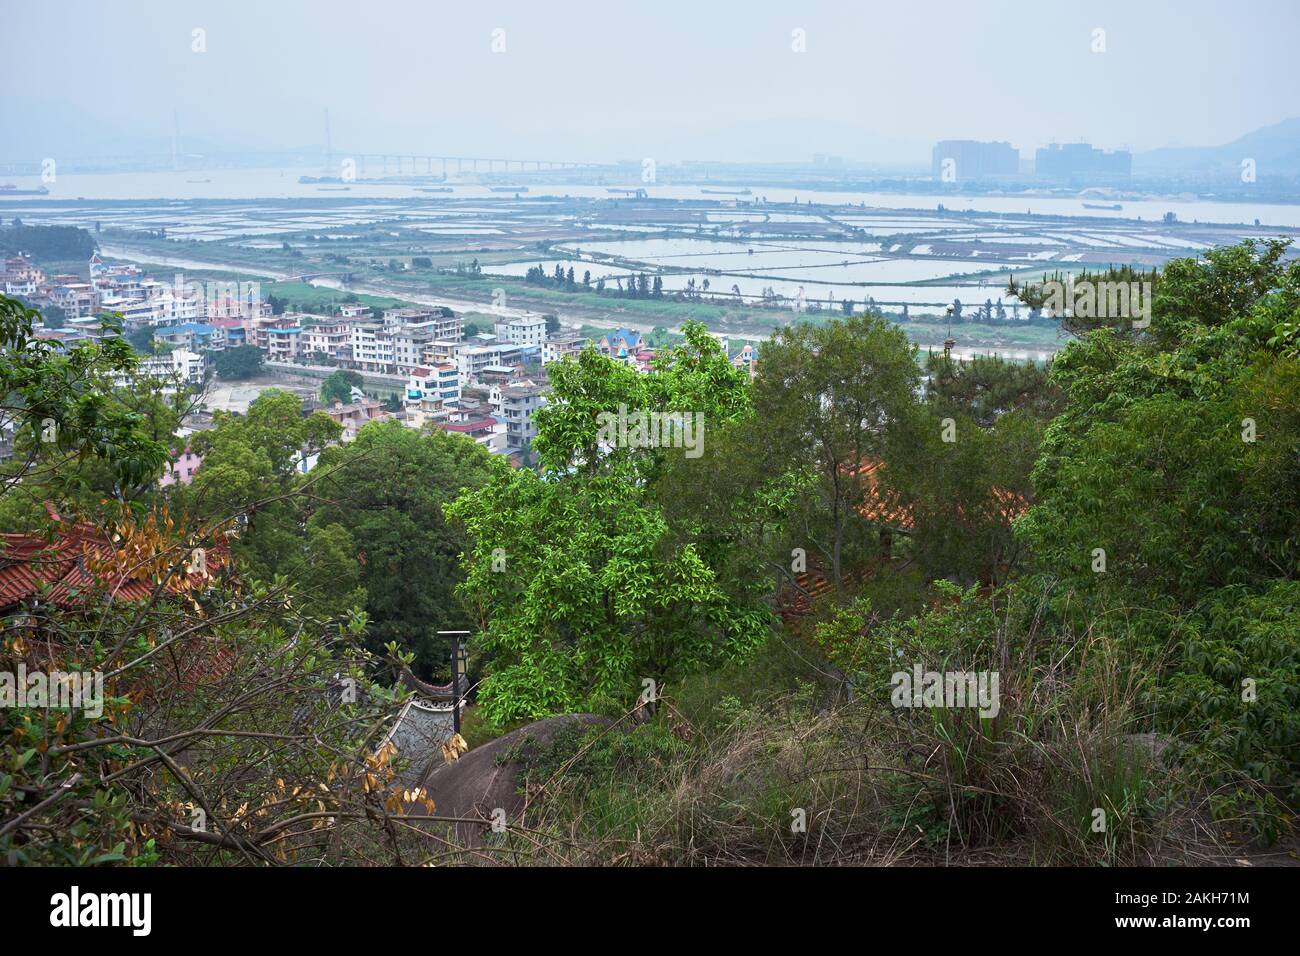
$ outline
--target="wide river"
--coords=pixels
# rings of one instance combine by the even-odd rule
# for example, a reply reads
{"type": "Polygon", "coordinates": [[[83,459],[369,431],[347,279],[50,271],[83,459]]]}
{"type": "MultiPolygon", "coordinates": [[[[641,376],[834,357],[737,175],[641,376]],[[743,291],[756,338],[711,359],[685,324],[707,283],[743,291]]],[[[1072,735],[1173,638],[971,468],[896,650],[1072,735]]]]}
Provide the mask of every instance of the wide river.
{"type": "MultiPolygon", "coordinates": [[[[1300,227],[1300,203],[1233,203],[1181,198],[1163,198],[1123,201],[1121,211],[1084,208],[1083,199],[1042,196],[967,196],[864,192],[815,191],[754,185],[752,196],[732,197],[702,191],[709,186],[644,184],[636,182],[610,182],[613,188],[645,188],[651,198],[719,201],[733,198],[746,202],[761,196],[771,203],[810,203],[934,211],[940,203],[950,210],[974,210],[998,213],[1078,216],[1156,220],[1173,211],[1182,222],[1253,224],[1300,227]]],[[[428,193],[410,185],[353,183],[344,190],[297,182],[300,175],[320,176],[320,169],[225,169],[198,171],[97,174],[58,174],[47,196],[0,197],[0,201],[101,199],[105,200],[184,199],[275,199],[317,197],[357,199],[396,198],[512,199],[512,193],[493,191],[486,185],[449,183],[452,193],[428,193]]],[[[523,197],[619,198],[606,186],[530,184],[523,197]]],[[[26,190],[41,186],[39,176],[13,176],[0,179],[26,190]]]]}

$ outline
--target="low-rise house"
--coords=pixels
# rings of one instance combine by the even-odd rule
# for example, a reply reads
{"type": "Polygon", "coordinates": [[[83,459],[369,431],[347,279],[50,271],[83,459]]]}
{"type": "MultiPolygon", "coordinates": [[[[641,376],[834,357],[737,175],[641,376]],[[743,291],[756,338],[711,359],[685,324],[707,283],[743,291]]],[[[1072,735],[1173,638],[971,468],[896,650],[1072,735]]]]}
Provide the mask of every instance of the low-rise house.
{"type": "Polygon", "coordinates": [[[460,392],[457,369],[452,363],[431,367],[421,367],[413,370],[408,381],[404,404],[407,426],[418,428],[449,417],[450,413],[459,406],[460,392]]]}
{"type": "Polygon", "coordinates": [[[29,256],[22,254],[4,260],[0,283],[7,295],[34,296],[46,281],[45,272],[33,263],[29,256]]]}
{"type": "Polygon", "coordinates": [[[757,351],[752,344],[747,343],[742,348],[738,354],[732,358],[732,363],[734,367],[746,370],[752,374],[757,357],[757,351]]]}
{"type": "Polygon", "coordinates": [[[561,330],[547,337],[542,343],[542,361],[544,365],[559,361],[568,356],[576,356],[585,346],[586,340],[579,332],[571,330],[561,330]]]}
{"type": "Polygon", "coordinates": [[[92,315],[99,311],[101,303],[100,292],[87,282],[77,281],[61,283],[50,288],[49,293],[50,302],[61,309],[68,318],[75,318],[92,315]]]}
{"type": "Polygon", "coordinates": [[[242,291],[238,288],[241,283],[233,283],[236,288],[231,290],[232,283],[217,283],[206,283],[203,299],[205,307],[204,317],[210,322],[217,319],[253,320],[273,317],[273,308],[270,302],[261,300],[259,289],[256,283],[245,283],[242,291]]]}
{"type": "Polygon", "coordinates": [[[346,404],[337,401],[322,410],[343,429],[342,440],[346,442],[352,441],[360,429],[370,422],[385,419],[387,415],[378,399],[363,398],[357,401],[346,404]]]}
{"type": "Polygon", "coordinates": [[[0,272],[0,287],[8,296],[34,296],[45,281],[45,273],[31,261],[30,257],[22,254],[4,260],[3,268],[0,272]]]}
{"type": "Polygon", "coordinates": [[[393,365],[392,341],[381,322],[355,322],[350,325],[351,364],[354,368],[364,371],[383,373],[389,372],[393,365]]]}
{"type": "Polygon", "coordinates": [[[318,324],[303,328],[300,341],[300,355],[306,361],[312,361],[324,358],[338,360],[350,346],[352,333],[348,322],[340,320],[327,320],[318,324]]]}
{"type": "Polygon", "coordinates": [[[167,469],[159,481],[160,486],[167,487],[176,484],[182,484],[187,485],[191,483],[195,474],[202,462],[202,456],[196,454],[187,446],[174,460],[170,462],[167,469]]]}
{"type": "Polygon", "coordinates": [[[214,318],[209,320],[207,324],[214,326],[222,331],[223,341],[223,347],[229,349],[236,348],[248,344],[247,331],[244,320],[239,318],[214,318]]]}
{"type": "Polygon", "coordinates": [[[84,330],[73,327],[67,327],[55,329],[39,327],[33,331],[36,338],[49,342],[66,349],[79,343],[92,341],[91,336],[84,330]]]}
{"type": "Polygon", "coordinates": [[[380,335],[386,335],[391,344],[392,363],[398,374],[407,373],[424,364],[426,347],[438,339],[437,333],[431,324],[413,324],[386,328],[380,335]]]}
{"type": "Polygon", "coordinates": [[[479,414],[472,416],[462,412],[457,416],[433,423],[435,428],[451,433],[462,434],[472,438],[492,453],[499,454],[505,451],[506,441],[505,426],[494,417],[479,414]]]}
{"type": "Polygon", "coordinates": [[[621,328],[613,331],[602,337],[597,344],[598,351],[611,358],[630,364],[634,364],[636,353],[645,347],[643,337],[639,332],[621,328]]]}
{"type": "Polygon", "coordinates": [[[500,343],[490,346],[471,346],[459,350],[456,357],[462,388],[467,385],[481,381],[481,375],[484,369],[490,366],[513,366],[522,363],[523,347],[515,345],[500,343]]]}
{"type": "Polygon", "coordinates": [[[258,345],[264,350],[267,361],[293,362],[298,356],[303,329],[295,320],[283,318],[260,326],[257,330],[258,345]]]}
{"type": "Polygon", "coordinates": [[[483,368],[479,375],[479,382],[489,386],[499,386],[521,381],[525,374],[522,366],[492,365],[483,368]]]}
{"type": "Polygon", "coordinates": [[[429,366],[448,363],[455,364],[458,352],[467,345],[461,342],[443,339],[436,339],[424,345],[422,365],[429,366]]]}
{"type": "Polygon", "coordinates": [[[400,308],[385,310],[383,314],[383,321],[386,327],[417,326],[430,333],[433,339],[459,341],[463,335],[463,322],[461,317],[448,308],[400,308]]]}

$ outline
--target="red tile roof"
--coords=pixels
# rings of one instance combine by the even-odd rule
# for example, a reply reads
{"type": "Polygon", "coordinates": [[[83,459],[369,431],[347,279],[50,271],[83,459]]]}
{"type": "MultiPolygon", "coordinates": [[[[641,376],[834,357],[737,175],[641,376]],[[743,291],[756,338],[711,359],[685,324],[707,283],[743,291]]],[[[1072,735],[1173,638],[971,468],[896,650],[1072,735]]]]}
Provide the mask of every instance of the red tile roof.
{"type": "Polygon", "coordinates": [[[897,502],[893,495],[880,486],[879,480],[881,463],[877,460],[860,463],[855,469],[851,467],[843,469],[846,474],[859,476],[867,480],[862,503],[857,508],[859,514],[869,521],[905,531],[913,529],[913,517],[909,509],[897,502]]]}
{"type": "MultiPolygon", "coordinates": [[[[862,502],[856,510],[866,520],[883,526],[888,529],[905,533],[913,530],[914,520],[911,511],[879,483],[881,461],[864,461],[856,467],[845,467],[843,473],[864,478],[866,485],[862,502]]],[[[833,586],[817,566],[808,572],[800,575],[795,580],[797,587],[783,586],[778,596],[778,613],[788,626],[795,619],[811,614],[817,601],[833,590],[833,586]]],[[[1029,502],[1020,494],[1001,488],[994,488],[992,492],[1003,518],[1009,523],[1029,509],[1029,502]]],[[[864,579],[874,572],[869,567],[860,577],[864,579]]]]}
{"type": "MultiPolygon", "coordinates": [[[[46,600],[65,608],[84,604],[87,593],[103,594],[112,600],[147,600],[156,585],[143,568],[136,574],[105,575],[96,572],[95,567],[114,558],[117,553],[112,541],[104,532],[86,522],[72,522],[60,517],[50,509],[55,524],[50,538],[24,534],[0,534],[0,610],[35,597],[44,585],[50,588],[46,600]]],[[[220,561],[228,551],[223,542],[208,551],[208,559],[220,561]]]]}
{"type": "Polygon", "coordinates": [[[441,422],[435,423],[435,427],[451,432],[470,433],[493,427],[497,424],[497,419],[490,417],[484,419],[462,422],[441,422]]]}
{"type": "MultiPolygon", "coordinates": [[[[844,473],[857,475],[866,479],[866,487],[862,503],[858,507],[858,513],[866,520],[905,532],[913,529],[914,519],[910,508],[900,503],[894,495],[881,486],[879,479],[882,463],[877,460],[862,463],[856,468],[846,468],[844,473]]],[[[1020,494],[996,486],[992,491],[1004,520],[1010,522],[1028,510],[1030,502],[1020,494]]]]}

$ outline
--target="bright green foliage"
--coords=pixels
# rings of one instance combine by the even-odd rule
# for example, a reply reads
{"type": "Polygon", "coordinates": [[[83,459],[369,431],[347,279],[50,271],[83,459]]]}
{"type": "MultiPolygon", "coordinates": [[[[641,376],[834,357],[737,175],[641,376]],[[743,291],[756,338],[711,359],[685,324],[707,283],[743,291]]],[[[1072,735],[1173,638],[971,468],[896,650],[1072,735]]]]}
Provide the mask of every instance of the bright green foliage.
{"type": "Polygon", "coordinates": [[[538,415],[539,435],[534,444],[544,468],[542,475],[496,463],[487,486],[456,501],[447,512],[466,527],[473,544],[466,555],[468,577],[461,591],[481,616],[480,648],[491,662],[478,699],[486,717],[493,724],[575,710],[622,711],[643,691],[642,679],[666,680],[690,670],[749,655],[766,637],[771,616],[764,605],[736,601],[723,587],[725,549],[712,549],[708,561],[698,543],[675,538],[655,492],[672,460],[684,456],[683,448],[600,448],[601,413],[620,409],[702,413],[704,422],[703,462],[713,454],[712,435],[748,412],[748,384],[701,325],[686,325],[686,343],[660,356],[651,375],[641,375],[592,351],[551,366],[551,401],[538,415]]]}
{"type": "Polygon", "coordinates": [[[1300,761],[1300,647],[1296,639],[1296,581],[1300,574],[1300,364],[1282,352],[1274,330],[1300,312],[1300,264],[1283,262],[1281,244],[1244,244],[1169,264],[1161,277],[1151,328],[1138,337],[1098,329],[1057,356],[1052,375],[1067,395],[1067,406],[1047,429],[1041,458],[1033,476],[1040,502],[1016,527],[1046,571],[1063,583],[1071,613],[1090,616],[1098,632],[1135,622],[1152,655],[1168,647],[1166,678],[1157,695],[1161,724],[1192,737],[1192,757],[1218,773],[1234,768],[1236,808],[1258,808],[1280,798],[1296,803],[1300,761]],[[1243,701],[1246,679],[1254,680],[1255,702],[1243,701]]]}
{"type": "Polygon", "coordinates": [[[965,592],[946,581],[934,582],[934,607],[921,614],[884,620],[874,613],[870,601],[861,598],[838,610],[836,614],[816,627],[815,642],[828,658],[858,679],[856,693],[882,702],[890,699],[893,673],[910,671],[916,663],[929,671],[996,670],[995,640],[999,626],[993,603],[979,598],[975,588],[965,592]]]}
{"type": "Polygon", "coordinates": [[[667,460],[656,490],[656,497],[667,523],[673,546],[692,544],[715,573],[722,588],[738,604],[747,606],[759,604],[792,578],[792,540],[805,540],[791,527],[794,516],[798,515],[817,478],[810,469],[775,470],[767,456],[756,452],[764,446],[765,423],[752,410],[708,433],[707,454],[695,459],[675,455],[667,460]]]}
{"type": "MultiPolygon", "coordinates": [[[[303,458],[320,452],[328,443],[337,439],[342,429],[320,411],[304,417],[301,400],[289,392],[276,389],[264,392],[250,405],[246,416],[218,410],[214,415],[214,428],[195,435],[191,446],[204,460],[191,486],[189,498],[210,517],[224,517],[241,512],[259,501],[288,492],[299,478],[298,464],[303,458]]],[[[255,521],[266,511],[262,509],[249,520],[255,521]]]]}
{"type": "Polygon", "coordinates": [[[465,626],[465,617],[452,592],[459,579],[456,560],[464,545],[463,535],[446,524],[441,509],[465,487],[475,487],[487,480],[487,452],[470,440],[440,432],[425,435],[395,422],[371,423],[349,445],[335,445],[341,429],[320,411],[304,417],[301,400],[289,393],[270,389],[251,404],[246,416],[217,412],[214,428],[195,437],[194,448],[205,457],[191,485],[174,493],[186,513],[209,520],[228,520],[242,514],[239,537],[232,546],[252,576],[267,582],[281,574],[291,580],[312,614],[339,619],[355,608],[365,608],[369,614],[368,643],[375,650],[392,643],[416,653],[416,668],[427,675],[442,668],[447,650],[434,639],[434,630],[465,626]],[[319,460],[310,472],[302,474],[301,462],[319,453],[319,460]]]}
{"type": "Polygon", "coordinates": [[[273,389],[260,394],[243,416],[221,411],[214,414],[214,428],[193,435],[192,449],[204,458],[191,484],[173,489],[176,510],[204,522],[225,522],[227,527],[240,529],[232,550],[247,563],[247,573],[267,582],[282,574],[299,583],[304,594],[322,599],[318,610],[336,612],[350,604],[325,581],[312,573],[304,527],[310,500],[295,494],[307,480],[298,471],[303,456],[315,454],[340,435],[340,427],[321,412],[304,417],[300,400],[291,393],[273,389]]]}
{"type": "Polygon", "coordinates": [[[1066,408],[1047,429],[1041,459],[1033,477],[1042,505],[1026,518],[1022,530],[1047,565],[1086,588],[1105,586],[1141,587],[1188,607],[1198,602],[1206,589],[1295,574],[1300,556],[1300,369],[1266,344],[1278,317],[1300,308],[1300,265],[1286,267],[1239,246],[1209,253],[1205,264],[1180,259],[1165,271],[1149,336],[1133,340],[1103,329],[1068,347],[1054,362],[1053,377],[1069,395],[1066,408]],[[1108,578],[1092,571],[1092,550],[1105,549],[1108,578]],[[1242,299],[1240,290],[1253,289],[1256,299],[1242,299]]]}
{"type": "MultiPolygon", "coordinates": [[[[133,374],[137,364],[134,350],[117,334],[107,335],[98,343],[79,343],[67,348],[33,335],[38,313],[5,296],[0,296],[0,412],[16,421],[15,445],[18,454],[0,490],[31,468],[38,458],[71,457],[82,463],[97,462],[104,464],[120,484],[137,486],[159,475],[166,458],[166,444],[147,433],[145,415],[113,398],[115,379],[133,374]]],[[[111,319],[104,322],[105,332],[120,332],[120,327],[111,319]]]]}

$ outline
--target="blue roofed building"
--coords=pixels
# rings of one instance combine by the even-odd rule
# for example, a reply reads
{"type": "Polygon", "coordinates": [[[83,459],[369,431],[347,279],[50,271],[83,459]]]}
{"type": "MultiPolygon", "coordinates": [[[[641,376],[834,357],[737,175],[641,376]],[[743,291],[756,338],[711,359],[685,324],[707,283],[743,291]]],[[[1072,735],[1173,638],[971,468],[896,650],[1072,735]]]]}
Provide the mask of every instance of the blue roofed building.
{"type": "Polygon", "coordinates": [[[609,357],[631,364],[634,356],[642,349],[644,344],[641,333],[621,328],[608,333],[600,339],[597,345],[600,352],[609,357]]]}
{"type": "Polygon", "coordinates": [[[225,347],[226,329],[203,323],[187,322],[176,325],[156,327],[153,332],[155,340],[194,351],[201,349],[220,349],[225,347]]]}

